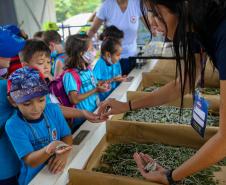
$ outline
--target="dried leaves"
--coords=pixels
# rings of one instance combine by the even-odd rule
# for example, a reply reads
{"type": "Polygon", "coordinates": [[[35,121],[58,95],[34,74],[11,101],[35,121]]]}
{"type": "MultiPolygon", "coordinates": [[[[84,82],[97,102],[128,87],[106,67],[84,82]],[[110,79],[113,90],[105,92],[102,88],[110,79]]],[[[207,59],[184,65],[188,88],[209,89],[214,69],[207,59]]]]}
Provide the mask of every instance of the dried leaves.
{"type": "MultiPolygon", "coordinates": [[[[158,144],[137,144],[133,143],[131,144],[114,144],[109,146],[101,158],[101,165],[97,168],[92,170],[106,173],[110,173],[112,174],[126,176],[142,178],[140,174],[137,169],[135,162],[132,157],[135,152],[142,152],[151,156],[155,159],[155,161],[167,168],[173,169],[179,166],[197,152],[195,149],[182,147],[175,147],[166,145],[158,144]]],[[[213,166],[192,176],[185,179],[182,183],[184,185],[214,185],[218,183],[213,179],[214,175],[213,173],[220,170],[220,166],[213,166]]],[[[226,165],[226,160],[225,160],[218,164],[221,165],[226,165]]]]}

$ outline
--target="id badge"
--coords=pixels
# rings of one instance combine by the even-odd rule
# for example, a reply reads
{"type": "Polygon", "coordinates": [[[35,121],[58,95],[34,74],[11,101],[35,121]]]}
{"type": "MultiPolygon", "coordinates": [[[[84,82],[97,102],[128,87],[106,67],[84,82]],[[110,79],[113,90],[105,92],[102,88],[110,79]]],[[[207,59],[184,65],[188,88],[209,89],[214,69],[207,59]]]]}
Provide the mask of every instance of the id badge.
{"type": "Polygon", "coordinates": [[[201,137],[204,137],[205,133],[206,126],[207,122],[208,110],[208,103],[198,90],[196,90],[195,95],[193,108],[192,115],[191,125],[198,133],[201,137]]]}

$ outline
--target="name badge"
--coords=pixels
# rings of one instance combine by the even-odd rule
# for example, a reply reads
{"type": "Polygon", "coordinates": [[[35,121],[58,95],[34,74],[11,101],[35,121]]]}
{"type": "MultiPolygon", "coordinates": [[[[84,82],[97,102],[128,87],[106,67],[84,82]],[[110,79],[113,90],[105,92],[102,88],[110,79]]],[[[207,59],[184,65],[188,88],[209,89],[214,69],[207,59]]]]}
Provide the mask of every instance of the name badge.
{"type": "Polygon", "coordinates": [[[201,137],[204,137],[205,133],[206,125],[207,124],[208,108],[209,107],[208,103],[198,90],[196,90],[195,95],[193,108],[192,115],[191,125],[198,133],[201,137]]]}

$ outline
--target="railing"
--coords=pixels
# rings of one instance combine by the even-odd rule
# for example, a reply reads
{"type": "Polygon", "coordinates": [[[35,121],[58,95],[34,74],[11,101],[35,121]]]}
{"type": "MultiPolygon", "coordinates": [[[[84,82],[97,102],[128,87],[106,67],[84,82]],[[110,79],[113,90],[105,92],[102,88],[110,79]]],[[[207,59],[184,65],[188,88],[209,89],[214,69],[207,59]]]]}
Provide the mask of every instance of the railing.
{"type": "Polygon", "coordinates": [[[86,28],[91,27],[91,24],[81,25],[75,25],[77,26],[69,25],[64,25],[63,23],[59,26],[60,32],[61,32],[63,41],[65,41],[66,37],[72,34],[70,33],[72,32],[71,29],[74,28],[81,28],[79,29],[78,29],[77,34],[81,29],[82,28],[86,28]],[[67,31],[68,34],[66,34],[66,29],[67,31]]]}

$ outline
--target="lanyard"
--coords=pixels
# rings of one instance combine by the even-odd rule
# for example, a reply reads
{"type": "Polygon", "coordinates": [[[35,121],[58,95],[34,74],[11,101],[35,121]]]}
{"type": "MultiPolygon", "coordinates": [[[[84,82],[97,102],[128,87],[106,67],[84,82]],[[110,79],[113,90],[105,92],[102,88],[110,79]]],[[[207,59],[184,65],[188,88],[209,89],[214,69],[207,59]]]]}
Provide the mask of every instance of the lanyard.
{"type": "MultiPolygon", "coordinates": [[[[48,143],[52,142],[51,141],[51,128],[47,118],[45,114],[46,113],[43,113],[45,125],[48,131],[48,143]]],[[[35,139],[36,140],[38,140],[40,138],[37,133],[36,130],[32,127],[32,123],[31,125],[23,116],[23,119],[27,124],[31,131],[33,136],[35,139]]]]}

